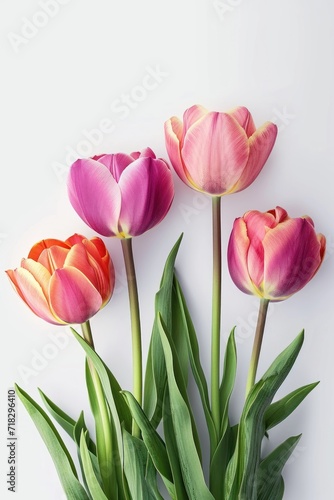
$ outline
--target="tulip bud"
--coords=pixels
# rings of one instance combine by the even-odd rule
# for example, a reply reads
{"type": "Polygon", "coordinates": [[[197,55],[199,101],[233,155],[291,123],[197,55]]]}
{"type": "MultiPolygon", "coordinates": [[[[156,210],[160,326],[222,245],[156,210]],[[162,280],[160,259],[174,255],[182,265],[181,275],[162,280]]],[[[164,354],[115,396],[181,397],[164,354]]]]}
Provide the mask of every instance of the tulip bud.
{"type": "Polygon", "coordinates": [[[165,161],[157,158],[151,149],[148,148],[140,153],[136,152],[129,155],[121,153],[113,154],[106,154],[87,159],[79,159],[71,165],[68,181],[68,192],[70,201],[74,209],[87,225],[100,234],[106,236],[116,236],[120,238],[127,238],[140,235],[156,225],[165,217],[171,205],[174,195],[174,188],[171,170],[165,161]]]}
{"type": "Polygon", "coordinates": [[[220,196],[237,192],[247,188],[255,179],[262,169],[274,145],[277,134],[277,126],[269,121],[256,130],[251,113],[244,107],[239,107],[229,112],[209,112],[202,106],[195,105],[185,111],[183,118],[183,122],[175,116],[165,122],[165,131],[166,147],[171,163],[181,180],[193,189],[203,192],[212,196],[220,196]]]}
{"type": "Polygon", "coordinates": [[[76,234],[65,240],[49,239],[43,240],[34,245],[30,251],[27,259],[23,259],[19,268],[5,271],[15,289],[22,299],[37,316],[52,324],[81,324],[88,320],[107,304],[111,297],[115,284],[114,268],[109,254],[102,240],[96,237],[89,240],[80,235],[76,234]]]}
{"type": "Polygon", "coordinates": [[[316,234],[312,219],[307,216],[295,218],[290,218],[285,210],[279,206],[275,209],[262,213],[258,211],[249,211],[242,217],[235,220],[228,244],[228,265],[231,278],[241,291],[272,301],[280,301],[289,297],[304,287],[317,272],[324,258],[326,242],[325,237],[321,234],[316,234]]]}

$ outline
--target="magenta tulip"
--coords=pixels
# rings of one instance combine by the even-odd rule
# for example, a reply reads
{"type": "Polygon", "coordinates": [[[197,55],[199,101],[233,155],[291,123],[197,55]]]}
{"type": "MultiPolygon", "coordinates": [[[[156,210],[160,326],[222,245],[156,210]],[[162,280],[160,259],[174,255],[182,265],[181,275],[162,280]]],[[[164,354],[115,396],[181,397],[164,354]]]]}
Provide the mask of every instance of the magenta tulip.
{"type": "Polygon", "coordinates": [[[93,229],[100,234],[106,236],[116,236],[120,238],[127,238],[140,235],[156,225],[165,217],[172,203],[174,192],[172,173],[167,163],[162,159],[157,159],[152,150],[148,148],[140,153],[133,153],[129,155],[121,153],[113,154],[106,154],[87,159],[79,159],[71,167],[68,180],[68,191],[71,204],[80,217],[93,229]]]}
{"type": "Polygon", "coordinates": [[[236,219],[231,233],[228,248],[228,264],[231,277],[238,288],[244,292],[272,301],[280,301],[289,297],[301,289],[308,283],[318,270],[324,258],[326,243],[325,237],[321,234],[316,234],[312,219],[307,216],[295,218],[290,218],[285,210],[279,206],[274,209],[264,213],[257,211],[248,211],[243,217],[236,219]]]}
{"type": "Polygon", "coordinates": [[[165,130],[166,148],[171,162],[176,172],[182,181],[195,190],[203,192],[213,196],[220,196],[237,192],[247,188],[257,177],[264,165],[275,143],[277,132],[277,126],[269,121],[256,130],[250,111],[244,107],[239,107],[229,112],[209,112],[202,106],[195,105],[185,111],[183,118],[183,122],[175,116],[165,122],[165,130]]]}
{"type": "Polygon", "coordinates": [[[19,268],[6,271],[16,291],[22,299],[37,316],[52,324],[81,324],[88,320],[107,304],[111,297],[114,287],[114,268],[109,254],[102,240],[96,237],[89,240],[82,236],[76,234],[64,241],[53,239],[43,240],[34,245],[30,251],[27,259],[23,259],[19,268]]]}

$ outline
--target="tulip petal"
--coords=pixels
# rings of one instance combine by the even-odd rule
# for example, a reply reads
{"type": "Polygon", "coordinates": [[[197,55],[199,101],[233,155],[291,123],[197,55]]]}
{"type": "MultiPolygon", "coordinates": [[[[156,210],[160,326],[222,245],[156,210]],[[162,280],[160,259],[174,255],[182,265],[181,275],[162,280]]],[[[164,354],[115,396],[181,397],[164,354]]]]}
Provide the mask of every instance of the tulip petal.
{"type": "Polygon", "coordinates": [[[68,267],[56,270],[50,281],[50,304],[55,314],[65,322],[71,324],[82,324],[98,312],[102,304],[102,297],[92,284],[78,269],[68,267]]]}
{"type": "Polygon", "coordinates": [[[253,292],[254,287],[249,275],[247,265],[247,259],[250,242],[247,232],[247,227],[242,217],[235,220],[228,244],[227,256],[229,272],[234,283],[240,290],[247,294],[256,293],[256,291],[253,292]]]}
{"type": "Polygon", "coordinates": [[[305,286],[314,275],[321,263],[321,245],[312,225],[304,218],[296,218],[287,220],[268,232],[263,242],[265,253],[264,276],[266,287],[265,293],[277,300],[281,300],[295,293],[305,286]]]}
{"type": "Polygon", "coordinates": [[[198,105],[194,105],[186,110],[184,113],[183,118],[183,137],[191,126],[196,122],[203,117],[208,114],[208,110],[203,107],[204,106],[198,105]]]}
{"type": "Polygon", "coordinates": [[[64,264],[67,255],[70,250],[68,248],[64,248],[59,246],[55,246],[50,248],[43,250],[39,257],[38,262],[44,266],[51,274],[56,270],[54,269],[62,268],[64,264]]]}
{"type": "Polygon", "coordinates": [[[30,258],[36,261],[38,261],[40,255],[45,249],[50,248],[53,246],[58,246],[64,248],[70,248],[71,245],[66,242],[56,239],[48,238],[50,239],[46,239],[42,240],[34,245],[31,249],[28,255],[28,258],[30,258]]]}
{"type": "Polygon", "coordinates": [[[131,153],[131,155],[133,159],[137,159],[143,157],[150,157],[154,159],[156,158],[156,156],[152,149],[148,147],[144,149],[138,154],[137,152],[133,153],[131,153]]]}
{"type": "Polygon", "coordinates": [[[114,290],[115,282],[115,271],[114,266],[106,247],[101,239],[96,237],[89,240],[85,240],[84,244],[89,254],[89,258],[91,266],[98,266],[97,279],[98,277],[98,290],[100,291],[104,306],[109,300],[114,290]]]}
{"type": "Polygon", "coordinates": [[[179,177],[184,183],[190,185],[187,173],[181,157],[180,148],[181,148],[182,140],[183,126],[181,121],[176,117],[172,117],[171,119],[165,122],[164,126],[165,136],[165,140],[167,152],[171,163],[175,171],[179,177]]]}
{"type": "Polygon", "coordinates": [[[46,321],[53,324],[63,324],[64,322],[53,315],[50,308],[41,286],[27,269],[19,268],[13,271],[13,277],[12,281],[17,289],[19,289],[21,297],[24,301],[35,314],[46,321]]]}
{"type": "Polygon", "coordinates": [[[89,240],[86,240],[86,244],[81,243],[74,245],[68,254],[63,267],[72,267],[80,270],[93,285],[102,297],[104,304],[110,299],[112,291],[111,288],[111,277],[110,266],[108,270],[98,253],[96,248],[93,244],[89,245],[89,240]],[[92,248],[97,260],[87,251],[87,248],[92,248]]]}
{"type": "Polygon", "coordinates": [[[81,271],[92,284],[97,288],[97,281],[95,271],[90,264],[85,246],[82,244],[75,244],[68,253],[63,267],[73,267],[81,271]]]}
{"type": "Polygon", "coordinates": [[[156,225],[162,220],[168,211],[173,200],[174,192],[173,181],[171,171],[165,162],[159,159],[145,158],[139,158],[130,165],[123,173],[120,180],[119,185],[122,195],[122,203],[120,219],[121,232],[127,237],[139,235],[156,225]]]}
{"type": "Polygon", "coordinates": [[[28,258],[29,259],[22,259],[21,267],[29,271],[42,288],[45,298],[48,299],[49,289],[49,283],[51,276],[51,274],[48,269],[41,264],[42,263],[37,262],[32,259],[28,258]]]}
{"type": "Polygon", "coordinates": [[[228,112],[228,114],[238,121],[237,122],[241,125],[240,126],[246,131],[247,137],[249,137],[255,133],[256,129],[256,128],[251,114],[247,108],[245,107],[240,106],[228,112]]]}
{"type": "Polygon", "coordinates": [[[214,195],[220,195],[227,194],[237,182],[247,163],[249,152],[249,147],[246,133],[234,118],[225,113],[211,112],[199,120],[187,131],[182,151],[182,158],[192,181],[195,187],[204,192],[214,195]]]}
{"type": "Polygon", "coordinates": [[[86,237],[80,234],[76,233],[74,234],[65,240],[65,244],[66,242],[69,246],[70,247],[74,246],[74,244],[78,243],[82,243],[85,239],[86,241],[86,237]]]}
{"type": "Polygon", "coordinates": [[[94,157],[94,159],[98,159],[99,162],[106,166],[116,181],[117,183],[121,175],[124,170],[129,164],[133,162],[133,156],[122,153],[118,153],[116,154],[107,154],[101,155],[97,157],[94,157]]]}
{"type": "Polygon", "coordinates": [[[267,160],[273,148],[277,135],[277,126],[271,122],[267,122],[254,133],[249,139],[249,158],[238,181],[231,192],[238,192],[248,187],[256,178],[259,174],[267,160]]]}
{"type": "Polygon", "coordinates": [[[105,236],[113,236],[118,233],[118,220],[120,212],[121,200],[119,188],[117,183],[106,166],[99,162],[91,159],[85,160],[77,160],[71,167],[68,180],[68,190],[70,202],[77,213],[92,229],[105,236]]]}
{"type": "Polygon", "coordinates": [[[247,226],[247,232],[250,239],[250,245],[247,260],[248,271],[251,279],[256,287],[261,288],[264,277],[264,252],[263,241],[268,231],[276,226],[288,217],[286,211],[279,207],[275,207],[277,208],[263,213],[255,210],[250,211],[245,214],[243,218],[247,226]]]}

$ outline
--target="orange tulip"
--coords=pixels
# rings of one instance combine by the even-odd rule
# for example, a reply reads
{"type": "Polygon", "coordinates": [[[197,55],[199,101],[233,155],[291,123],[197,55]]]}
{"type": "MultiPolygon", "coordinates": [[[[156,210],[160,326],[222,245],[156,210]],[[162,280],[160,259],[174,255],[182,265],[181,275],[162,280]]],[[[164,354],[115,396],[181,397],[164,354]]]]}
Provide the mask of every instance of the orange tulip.
{"type": "Polygon", "coordinates": [[[22,299],[35,314],[51,324],[80,324],[85,322],[99,311],[110,300],[114,287],[115,277],[113,263],[103,241],[96,236],[90,240],[81,235],[75,234],[66,240],[49,239],[43,240],[34,245],[30,251],[27,259],[23,259],[19,268],[6,271],[16,291],[22,299]]]}

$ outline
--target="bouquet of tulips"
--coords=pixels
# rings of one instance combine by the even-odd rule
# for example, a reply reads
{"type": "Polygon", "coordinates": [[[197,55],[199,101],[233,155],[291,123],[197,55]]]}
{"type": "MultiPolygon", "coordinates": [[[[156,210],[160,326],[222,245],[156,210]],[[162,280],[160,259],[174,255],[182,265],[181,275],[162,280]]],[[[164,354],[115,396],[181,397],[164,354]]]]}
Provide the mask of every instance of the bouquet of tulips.
{"type": "Polygon", "coordinates": [[[183,120],[173,117],[165,122],[165,140],[168,157],[177,175],[188,187],[212,197],[213,254],[211,348],[211,379],[207,380],[201,361],[200,345],[180,282],[182,277],[177,270],[177,254],[184,235],[180,235],[167,258],[155,299],[155,314],[145,370],[143,368],[140,311],[132,241],[162,221],[168,212],[174,197],[173,172],[167,161],[156,157],[151,149],[129,154],[121,153],[106,154],[78,160],[71,166],[68,177],[68,195],[73,208],[86,224],[103,238],[116,237],[121,243],[127,276],[132,342],[133,388],[121,388],[116,375],[95,350],[90,321],[111,299],[115,282],[114,266],[104,240],[97,236],[90,239],[76,233],[65,240],[45,239],[34,245],[19,268],[6,271],[17,293],[34,313],[47,322],[57,325],[71,325],[71,331],[86,354],[86,383],[95,429],[87,429],[83,412],[69,416],[41,390],[42,407],[16,384],[16,392],[34,422],[52,457],[67,498],[71,500],[143,500],[169,498],[176,500],[278,500],[284,497],[283,469],[301,436],[289,437],[269,454],[263,455],[263,444],[272,428],[289,416],[318,383],[312,383],[296,389],[279,400],[273,400],[295,362],[303,343],[303,331],[273,361],[264,374],[256,376],[268,308],[272,302],[285,300],[305,286],[319,269],[325,254],[325,236],[316,233],[312,219],[307,216],[292,218],[279,206],[264,213],[252,209],[235,220],[227,247],[228,267],[232,280],[241,291],[259,297],[259,311],[246,387],[246,395],[239,422],[231,423],[229,407],[237,370],[237,353],[234,327],[226,343],[224,357],[220,360],[222,281],[221,200],[223,196],[244,190],[255,180],[269,157],[277,136],[277,126],[269,121],[257,129],[247,108],[239,107],[229,112],[209,112],[201,106],[195,105],[184,112],[183,120]],[[188,384],[190,376],[196,384],[205,419],[207,436],[201,436],[188,384]],[[72,457],[61,436],[62,431],[67,432],[76,443],[77,459],[72,457]],[[203,466],[202,451],[204,438],[210,443],[209,471],[203,466]]]}

